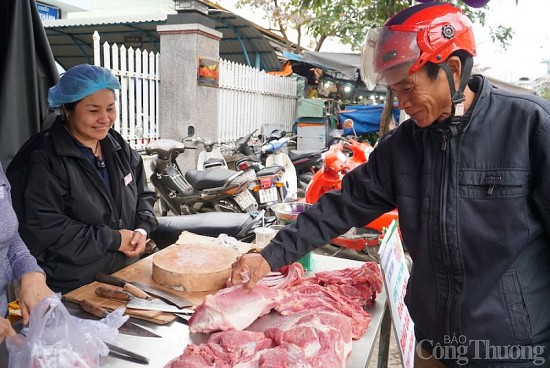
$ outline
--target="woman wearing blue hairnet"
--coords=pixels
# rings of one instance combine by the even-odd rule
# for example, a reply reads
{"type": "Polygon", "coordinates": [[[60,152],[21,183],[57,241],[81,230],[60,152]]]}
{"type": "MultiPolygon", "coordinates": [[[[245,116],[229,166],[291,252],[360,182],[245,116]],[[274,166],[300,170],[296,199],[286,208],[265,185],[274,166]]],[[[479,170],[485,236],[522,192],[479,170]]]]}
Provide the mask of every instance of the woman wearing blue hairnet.
{"type": "Polygon", "coordinates": [[[8,168],[7,175],[12,185],[13,204],[19,219],[21,236],[46,273],[48,286],[54,291],[64,293],[93,281],[96,273],[112,273],[137,260],[144,251],[147,235],[156,229],[157,223],[153,210],[155,194],[147,187],[142,159],[112,127],[117,116],[114,90],[121,88],[118,81],[106,68],[82,64],[68,70],[49,91],[48,101],[51,108],[61,108],[60,114],[50,128],[35,135],[21,148],[8,168]]]}

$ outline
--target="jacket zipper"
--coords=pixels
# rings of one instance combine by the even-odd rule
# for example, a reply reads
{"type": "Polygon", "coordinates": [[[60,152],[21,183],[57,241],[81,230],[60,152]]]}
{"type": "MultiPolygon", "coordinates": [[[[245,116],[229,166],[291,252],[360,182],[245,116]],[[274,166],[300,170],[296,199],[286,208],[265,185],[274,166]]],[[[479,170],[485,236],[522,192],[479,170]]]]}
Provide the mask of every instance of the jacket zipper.
{"type": "MultiPolygon", "coordinates": [[[[455,136],[450,129],[446,129],[443,133],[442,138],[441,150],[443,153],[442,169],[441,194],[440,196],[441,200],[440,220],[441,218],[441,238],[443,247],[444,261],[447,264],[445,268],[449,269],[453,268],[447,236],[447,226],[446,221],[448,189],[449,181],[448,182],[449,168],[449,157],[452,153],[448,149],[450,144],[450,140],[455,136]]],[[[446,276],[448,282],[447,289],[448,291],[445,303],[444,330],[447,335],[450,335],[450,331],[452,306],[453,295],[452,297],[453,284],[453,280],[451,275],[448,272],[446,276]]]]}

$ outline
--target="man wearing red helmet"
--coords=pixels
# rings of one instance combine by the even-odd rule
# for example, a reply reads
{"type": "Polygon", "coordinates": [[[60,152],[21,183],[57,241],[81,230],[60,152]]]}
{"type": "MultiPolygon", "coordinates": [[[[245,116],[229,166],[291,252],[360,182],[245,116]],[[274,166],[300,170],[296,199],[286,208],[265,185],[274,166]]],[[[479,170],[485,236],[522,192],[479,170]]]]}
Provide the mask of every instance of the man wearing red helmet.
{"type": "Polygon", "coordinates": [[[395,91],[400,107],[411,117],[383,139],[371,154],[368,162],[345,176],[341,191],[327,193],[309,210],[300,215],[295,225],[288,226],[259,254],[244,255],[233,267],[232,284],[243,283],[242,272],[247,271],[251,278],[245,287],[251,288],[266,273],[294,261],[352,227],[361,227],[393,208],[398,208],[401,234],[413,260],[406,298],[406,303],[414,323],[418,345],[415,366],[532,367],[549,366],[550,316],[550,143],[550,102],[535,96],[515,94],[497,89],[482,75],[470,75],[476,50],[470,20],[455,7],[446,3],[430,2],[408,8],[392,17],[382,28],[369,31],[363,51],[363,75],[368,85],[385,84],[395,91]]]}

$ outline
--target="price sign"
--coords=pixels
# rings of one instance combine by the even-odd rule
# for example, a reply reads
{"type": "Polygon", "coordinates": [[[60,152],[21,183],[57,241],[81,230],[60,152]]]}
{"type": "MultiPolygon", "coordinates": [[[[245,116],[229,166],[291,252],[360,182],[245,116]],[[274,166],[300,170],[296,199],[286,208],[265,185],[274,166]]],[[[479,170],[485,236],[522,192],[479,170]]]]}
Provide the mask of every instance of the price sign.
{"type": "Polygon", "coordinates": [[[404,301],[409,274],[397,222],[393,221],[386,232],[382,241],[379,252],[381,269],[384,276],[385,288],[390,306],[391,315],[401,356],[402,362],[404,368],[414,368],[414,356],[416,340],[414,334],[414,324],[411,319],[407,308],[404,301]]]}

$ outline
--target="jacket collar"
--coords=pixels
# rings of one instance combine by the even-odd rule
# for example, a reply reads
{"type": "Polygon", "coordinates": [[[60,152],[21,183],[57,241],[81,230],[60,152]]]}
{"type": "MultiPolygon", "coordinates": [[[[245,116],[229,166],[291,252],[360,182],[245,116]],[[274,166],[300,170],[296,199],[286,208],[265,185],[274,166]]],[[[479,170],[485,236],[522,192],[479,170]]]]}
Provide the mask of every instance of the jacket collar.
{"type": "Polygon", "coordinates": [[[488,80],[483,75],[473,75],[468,82],[468,87],[475,93],[475,97],[470,106],[458,123],[454,124],[452,122],[452,116],[440,122],[435,122],[427,128],[433,130],[442,131],[450,129],[454,129],[458,132],[465,130],[469,124],[473,113],[477,109],[479,100],[485,100],[492,86],[488,80]]]}
{"type": "MultiPolygon", "coordinates": [[[[74,142],[74,138],[69,133],[65,127],[64,121],[58,116],[49,131],[54,143],[54,149],[59,156],[67,156],[82,157],[83,155],[79,148],[78,148],[74,142]]],[[[109,130],[109,133],[103,141],[102,139],[102,149],[105,156],[117,150],[121,149],[120,144],[114,139],[109,130]]]]}

